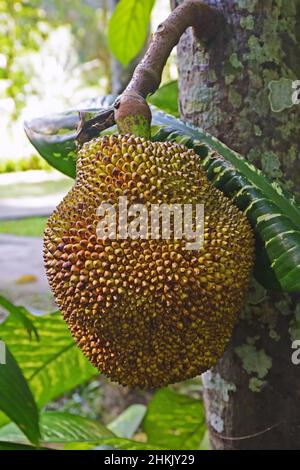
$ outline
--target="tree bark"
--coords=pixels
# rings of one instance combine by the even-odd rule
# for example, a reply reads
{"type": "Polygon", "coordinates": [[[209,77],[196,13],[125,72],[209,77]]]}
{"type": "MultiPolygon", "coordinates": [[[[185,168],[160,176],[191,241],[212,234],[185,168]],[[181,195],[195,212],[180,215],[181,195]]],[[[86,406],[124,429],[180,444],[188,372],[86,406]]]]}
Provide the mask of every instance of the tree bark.
{"type": "MultiPolygon", "coordinates": [[[[300,141],[299,137],[300,105],[292,105],[292,82],[300,79],[300,0],[290,0],[286,3],[279,0],[209,0],[205,2],[216,7],[224,14],[227,24],[214,41],[205,50],[195,39],[191,29],[184,34],[178,46],[180,109],[182,117],[217,137],[263,170],[270,178],[279,180],[283,186],[299,195],[300,191],[300,141]]],[[[203,376],[206,413],[213,449],[300,449],[300,367],[292,364],[292,341],[300,338],[300,310],[299,295],[292,296],[266,291],[257,283],[253,282],[248,302],[240,316],[230,345],[215,367],[203,376]]],[[[182,0],[172,0],[172,8],[179,4],[182,0]]]]}

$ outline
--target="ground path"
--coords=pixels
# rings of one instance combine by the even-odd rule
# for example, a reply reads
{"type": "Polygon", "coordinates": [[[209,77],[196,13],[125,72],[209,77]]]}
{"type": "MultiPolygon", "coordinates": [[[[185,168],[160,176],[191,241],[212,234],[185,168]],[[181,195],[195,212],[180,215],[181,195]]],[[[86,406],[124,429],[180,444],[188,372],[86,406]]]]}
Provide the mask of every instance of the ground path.
{"type": "MultiPolygon", "coordinates": [[[[7,234],[0,234],[0,294],[6,297],[15,303],[26,307],[34,313],[50,312],[56,308],[44,271],[42,253],[42,237],[24,237],[7,234]]],[[[0,175],[0,220],[13,220],[25,217],[44,216],[49,215],[71,186],[73,181],[56,172],[34,171],[11,173],[0,175]]]]}

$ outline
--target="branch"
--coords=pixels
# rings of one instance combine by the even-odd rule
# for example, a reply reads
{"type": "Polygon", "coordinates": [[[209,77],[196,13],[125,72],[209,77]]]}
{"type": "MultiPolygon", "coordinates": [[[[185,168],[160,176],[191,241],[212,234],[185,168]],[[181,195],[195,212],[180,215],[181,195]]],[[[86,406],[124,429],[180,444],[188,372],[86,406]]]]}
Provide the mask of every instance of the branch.
{"type": "Polygon", "coordinates": [[[155,34],[144,57],[140,63],[136,68],[132,78],[124,93],[129,90],[133,90],[137,92],[145,98],[156,91],[160,85],[163,69],[172,50],[178,43],[182,35],[188,27],[193,27],[195,35],[199,41],[207,43],[214,38],[219,30],[222,18],[219,11],[214,8],[207,5],[198,0],[186,0],[175,9],[164,22],[159,25],[155,34]]]}
{"type": "Polygon", "coordinates": [[[91,120],[84,122],[84,116],[81,121],[76,140],[81,144],[95,136],[101,131],[112,126],[116,121],[120,132],[126,133],[128,129],[128,117],[130,116],[135,123],[142,117],[143,125],[149,121],[149,112],[151,120],[151,113],[145,98],[156,91],[160,85],[163,69],[172,50],[178,43],[182,35],[188,27],[193,27],[194,33],[198,40],[207,44],[216,36],[224,21],[219,11],[197,0],[186,0],[178,6],[158,28],[153,37],[145,56],[135,70],[132,78],[126,89],[116,101],[114,107],[107,109],[91,120]]]}

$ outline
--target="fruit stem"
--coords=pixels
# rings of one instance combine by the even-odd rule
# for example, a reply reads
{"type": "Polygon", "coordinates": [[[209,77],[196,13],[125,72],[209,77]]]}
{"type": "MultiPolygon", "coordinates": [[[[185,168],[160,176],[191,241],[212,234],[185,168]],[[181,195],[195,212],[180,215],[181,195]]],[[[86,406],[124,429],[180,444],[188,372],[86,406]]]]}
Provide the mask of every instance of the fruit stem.
{"type": "Polygon", "coordinates": [[[156,32],[153,36],[146,54],[135,70],[132,78],[126,89],[111,108],[95,117],[92,122],[82,120],[77,135],[77,143],[82,144],[87,140],[99,135],[99,131],[111,126],[114,120],[117,124],[120,133],[129,133],[139,136],[150,137],[151,121],[151,112],[145,98],[156,91],[160,84],[163,70],[167,60],[173,48],[179,41],[182,35],[188,27],[192,27],[195,35],[199,41],[207,44],[213,39],[224,24],[224,18],[218,10],[198,0],[186,0],[176,8],[175,8],[165,21],[159,25],[156,32]]]}
{"type": "Polygon", "coordinates": [[[137,92],[133,90],[132,91],[128,90],[121,95],[115,104],[115,119],[120,134],[131,134],[137,136],[145,137],[146,139],[150,139],[151,131],[151,111],[145,99],[137,92]]]}
{"type": "Polygon", "coordinates": [[[188,27],[193,27],[194,33],[198,40],[207,44],[215,37],[221,26],[223,18],[220,12],[214,8],[198,0],[186,0],[172,11],[166,20],[159,25],[142,60],[137,66],[133,74],[132,78],[124,92],[125,94],[129,91],[135,91],[145,98],[156,91],[160,84],[163,70],[167,60],[172,50],[178,43],[182,35],[188,27]]]}
{"type": "Polygon", "coordinates": [[[200,41],[207,42],[214,37],[219,29],[220,23],[220,13],[215,9],[197,0],[185,0],[182,4],[175,9],[164,22],[159,25],[156,32],[153,36],[148,49],[144,57],[135,70],[132,78],[126,89],[117,101],[115,105],[115,119],[120,133],[129,133],[138,136],[142,136],[146,138],[150,138],[151,126],[151,112],[149,106],[146,101],[146,97],[156,91],[160,84],[164,67],[169,56],[174,46],[176,46],[180,38],[187,28],[193,26],[195,34],[200,41]]]}

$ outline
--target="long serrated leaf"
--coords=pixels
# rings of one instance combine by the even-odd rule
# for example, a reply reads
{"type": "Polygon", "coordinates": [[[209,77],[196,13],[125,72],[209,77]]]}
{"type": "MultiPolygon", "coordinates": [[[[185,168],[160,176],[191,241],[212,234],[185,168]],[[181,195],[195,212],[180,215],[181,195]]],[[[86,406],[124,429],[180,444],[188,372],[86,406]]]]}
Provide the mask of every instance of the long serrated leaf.
{"type": "Polygon", "coordinates": [[[33,396],[18,364],[8,348],[6,348],[6,363],[0,365],[0,408],[7,416],[11,420],[22,430],[29,440],[34,444],[38,444],[40,438],[39,421],[39,413],[33,396]]]}
{"type": "Polygon", "coordinates": [[[187,137],[186,144],[190,140],[191,144],[196,147],[200,143],[206,144],[209,148],[214,150],[232,165],[232,169],[234,169],[247,179],[251,184],[264,192],[265,196],[282,210],[287,212],[288,216],[294,219],[295,223],[300,227],[300,209],[295,198],[290,194],[288,198],[288,193],[284,193],[279,184],[271,182],[261,171],[236,152],[232,150],[216,138],[204,131],[190,124],[184,122],[172,116],[159,111],[154,112],[154,123],[158,124],[166,129],[169,134],[176,132],[178,136],[187,137]]]}
{"type": "Polygon", "coordinates": [[[159,140],[178,140],[193,148],[200,156],[203,151],[203,142],[211,151],[203,159],[203,166],[209,178],[215,186],[227,195],[240,209],[244,211],[251,223],[257,239],[257,260],[255,270],[258,279],[267,288],[279,289],[289,292],[300,291],[300,209],[295,198],[282,190],[278,183],[273,183],[258,169],[248,162],[244,158],[204,131],[164,113],[156,112],[154,119],[155,124],[161,126],[154,139],[159,140]]]}
{"type": "Polygon", "coordinates": [[[132,59],[139,53],[146,41],[150,18],[151,11],[154,4],[154,0],[120,0],[117,5],[110,20],[109,24],[108,39],[110,48],[115,56],[122,65],[127,66],[132,59]]]}

